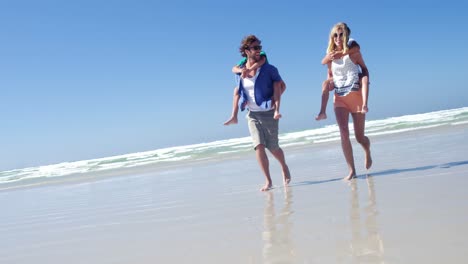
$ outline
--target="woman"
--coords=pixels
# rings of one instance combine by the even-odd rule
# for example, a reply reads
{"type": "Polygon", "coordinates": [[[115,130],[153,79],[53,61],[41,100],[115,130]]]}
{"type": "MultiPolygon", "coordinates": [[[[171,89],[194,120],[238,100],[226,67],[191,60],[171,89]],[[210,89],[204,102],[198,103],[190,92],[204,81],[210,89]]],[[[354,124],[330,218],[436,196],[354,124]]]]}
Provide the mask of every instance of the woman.
{"type": "MultiPolygon", "coordinates": [[[[368,110],[367,104],[368,98],[368,83],[369,73],[360,52],[354,52],[337,59],[332,57],[332,61],[328,63],[328,77],[333,79],[335,93],[334,98],[334,105],[336,120],[340,130],[341,142],[344,155],[349,168],[349,174],[345,177],[346,181],[356,177],[356,173],[352,147],[349,135],[349,114],[351,114],[353,120],[355,137],[365,151],[365,166],[368,170],[372,164],[372,160],[370,150],[370,140],[364,135],[365,123],[365,115],[368,110]],[[363,77],[360,84],[359,79],[360,73],[359,68],[361,69],[363,77]]],[[[349,49],[349,39],[350,31],[348,27],[345,23],[338,23],[331,29],[327,53],[332,55],[340,52],[346,54],[349,49]]]]}

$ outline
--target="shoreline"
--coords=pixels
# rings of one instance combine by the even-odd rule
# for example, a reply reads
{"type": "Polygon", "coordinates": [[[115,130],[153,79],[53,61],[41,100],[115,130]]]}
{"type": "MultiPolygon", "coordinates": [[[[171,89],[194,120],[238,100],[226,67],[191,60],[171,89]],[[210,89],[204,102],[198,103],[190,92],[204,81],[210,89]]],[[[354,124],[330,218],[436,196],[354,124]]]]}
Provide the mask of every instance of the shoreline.
{"type": "MultiPolygon", "coordinates": [[[[208,164],[217,160],[223,161],[227,160],[238,161],[244,159],[246,155],[247,157],[255,159],[254,151],[243,152],[218,156],[215,154],[200,160],[186,160],[182,161],[166,162],[162,164],[153,164],[137,166],[130,168],[125,168],[111,169],[97,172],[87,173],[75,173],[64,176],[45,178],[35,178],[22,180],[14,182],[0,183],[0,193],[2,192],[28,188],[37,188],[50,185],[56,185],[77,184],[103,180],[113,178],[130,177],[134,175],[148,174],[167,170],[171,170],[183,167],[188,167],[208,164]]],[[[394,133],[390,134],[369,136],[372,142],[380,139],[389,140],[400,139],[403,137],[414,137],[426,136],[435,133],[444,133],[452,131],[464,130],[468,128],[468,124],[461,124],[459,125],[447,125],[424,129],[413,130],[402,133],[394,133]]],[[[339,140],[322,142],[305,145],[299,145],[282,147],[286,155],[290,152],[305,151],[313,151],[314,149],[329,148],[334,148],[340,145],[339,140]]],[[[351,139],[354,149],[360,152],[360,148],[352,134],[351,139]]]]}

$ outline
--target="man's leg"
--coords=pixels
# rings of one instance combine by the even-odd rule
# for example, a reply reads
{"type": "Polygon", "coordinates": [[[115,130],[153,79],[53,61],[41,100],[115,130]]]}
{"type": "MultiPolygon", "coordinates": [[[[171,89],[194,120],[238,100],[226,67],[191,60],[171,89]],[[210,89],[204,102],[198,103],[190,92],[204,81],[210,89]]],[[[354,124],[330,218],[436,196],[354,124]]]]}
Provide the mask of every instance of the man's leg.
{"type": "Polygon", "coordinates": [[[265,146],[263,144],[259,144],[255,149],[256,153],[256,157],[261,169],[264,174],[266,179],[266,183],[265,184],[261,189],[261,191],[267,191],[273,187],[269,169],[269,161],[265,150],[265,146]]]}
{"type": "Polygon", "coordinates": [[[282,149],[280,148],[276,149],[271,151],[271,152],[276,159],[277,159],[280,164],[281,168],[282,168],[283,180],[284,185],[288,185],[290,183],[291,179],[291,177],[289,169],[286,163],[284,153],[282,149]]]}

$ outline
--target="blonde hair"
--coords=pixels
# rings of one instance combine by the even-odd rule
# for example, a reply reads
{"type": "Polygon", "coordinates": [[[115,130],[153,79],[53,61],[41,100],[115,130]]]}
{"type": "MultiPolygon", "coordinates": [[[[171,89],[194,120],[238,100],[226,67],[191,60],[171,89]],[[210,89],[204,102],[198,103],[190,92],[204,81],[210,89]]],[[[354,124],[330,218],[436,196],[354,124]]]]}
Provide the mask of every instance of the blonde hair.
{"type": "Polygon", "coordinates": [[[349,38],[351,31],[347,25],[346,23],[342,22],[335,24],[330,31],[329,40],[327,51],[327,53],[333,52],[338,47],[335,45],[334,38],[334,34],[338,32],[339,29],[341,29],[343,33],[343,38],[342,51],[346,53],[349,49],[348,44],[349,38]]]}

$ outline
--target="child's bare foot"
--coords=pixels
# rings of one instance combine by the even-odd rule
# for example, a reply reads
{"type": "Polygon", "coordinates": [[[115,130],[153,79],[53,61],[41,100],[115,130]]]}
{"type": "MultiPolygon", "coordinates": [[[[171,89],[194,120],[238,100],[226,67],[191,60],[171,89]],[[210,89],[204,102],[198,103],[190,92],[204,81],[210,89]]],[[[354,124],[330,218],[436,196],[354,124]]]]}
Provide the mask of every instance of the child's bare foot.
{"type": "Polygon", "coordinates": [[[234,116],[232,117],[228,120],[225,122],[224,121],[224,125],[226,125],[237,124],[238,122],[238,121],[237,117],[234,116]]]}
{"type": "Polygon", "coordinates": [[[262,191],[268,191],[272,189],[273,189],[273,187],[271,183],[267,183],[259,190],[262,191]]]}
{"type": "Polygon", "coordinates": [[[344,180],[349,180],[347,181],[354,179],[352,178],[356,178],[356,173],[353,171],[351,171],[349,175],[345,177],[344,176],[344,180]]]}
{"type": "Polygon", "coordinates": [[[275,111],[274,114],[274,119],[279,119],[283,116],[277,111],[275,111]]]}
{"type": "Polygon", "coordinates": [[[326,113],[319,113],[315,118],[315,120],[319,121],[320,120],[327,119],[327,117],[326,113]]]}
{"type": "Polygon", "coordinates": [[[285,171],[283,171],[283,182],[285,186],[289,184],[291,180],[291,177],[290,172],[288,167],[287,166],[285,171]]]}

